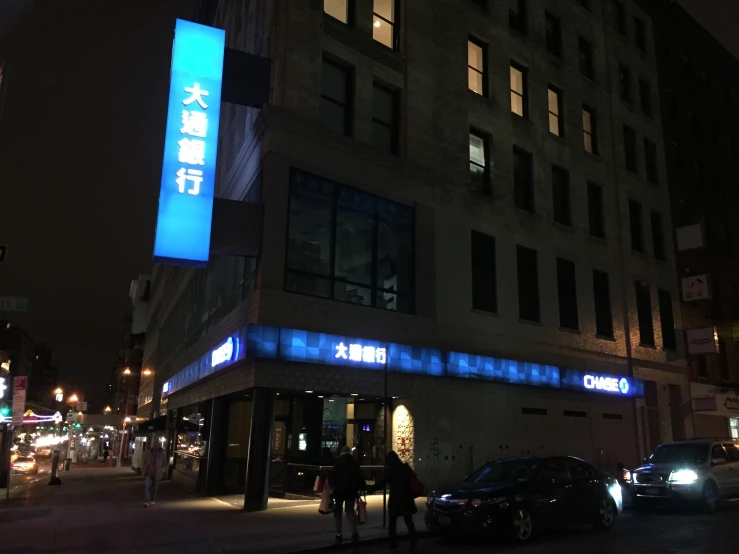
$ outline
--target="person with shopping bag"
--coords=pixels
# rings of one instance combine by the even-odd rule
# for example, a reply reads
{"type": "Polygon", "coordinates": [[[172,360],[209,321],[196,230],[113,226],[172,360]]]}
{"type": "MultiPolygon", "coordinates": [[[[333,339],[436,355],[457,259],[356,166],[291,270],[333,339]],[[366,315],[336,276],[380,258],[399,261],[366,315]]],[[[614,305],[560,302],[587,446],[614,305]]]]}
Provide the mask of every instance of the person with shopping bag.
{"type": "Polygon", "coordinates": [[[407,464],[402,462],[394,451],[389,451],[386,456],[385,475],[371,488],[371,492],[382,489],[386,486],[390,487],[388,503],[388,524],[391,541],[391,548],[395,548],[397,544],[397,518],[402,517],[407,528],[410,540],[410,550],[415,551],[417,542],[416,531],[413,516],[417,511],[415,498],[422,494],[423,484],[419,481],[412,468],[407,464]]]}
{"type": "Polygon", "coordinates": [[[355,504],[361,491],[365,490],[365,484],[359,463],[355,460],[349,447],[344,445],[341,450],[340,455],[334,465],[333,470],[329,476],[328,484],[332,492],[335,501],[334,514],[336,534],[336,544],[343,543],[342,526],[342,513],[345,512],[352,532],[351,538],[353,545],[359,541],[359,535],[357,530],[358,518],[355,509],[355,504]]]}

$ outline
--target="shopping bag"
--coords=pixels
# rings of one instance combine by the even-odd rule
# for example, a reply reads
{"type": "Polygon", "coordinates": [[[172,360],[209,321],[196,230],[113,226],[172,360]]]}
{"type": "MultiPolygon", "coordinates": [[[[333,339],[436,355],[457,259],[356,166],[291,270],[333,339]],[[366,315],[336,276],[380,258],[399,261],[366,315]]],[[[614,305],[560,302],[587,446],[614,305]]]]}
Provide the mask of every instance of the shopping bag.
{"type": "Polygon", "coordinates": [[[411,490],[414,496],[415,497],[419,497],[423,495],[424,491],[424,484],[420,481],[415,472],[411,470],[410,482],[411,490]]]}
{"type": "Polygon", "coordinates": [[[319,513],[325,515],[333,513],[335,508],[335,500],[331,492],[329,487],[324,487],[323,492],[322,490],[319,506],[319,513]]]}
{"type": "Polygon", "coordinates": [[[317,493],[322,493],[326,485],[326,477],[321,475],[322,476],[317,476],[314,483],[313,491],[317,493]]]}
{"type": "Polygon", "coordinates": [[[361,496],[357,499],[357,504],[356,508],[357,512],[357,519],[359,525],[367,523],[367,504],[366,499],[361,496]]]}

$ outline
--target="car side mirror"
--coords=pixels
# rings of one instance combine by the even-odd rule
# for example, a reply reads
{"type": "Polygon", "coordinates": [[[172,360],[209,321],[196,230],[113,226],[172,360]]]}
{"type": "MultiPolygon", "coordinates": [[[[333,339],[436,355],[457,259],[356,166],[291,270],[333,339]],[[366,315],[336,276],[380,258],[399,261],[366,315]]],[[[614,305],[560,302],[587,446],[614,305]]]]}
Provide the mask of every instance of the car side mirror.
{"type": "Polygon", "coordinates": [[[712,466],[716,466],[726,464],[727,462],[728,461],[724,458],[714,458],[711,463],[712,466]]]}

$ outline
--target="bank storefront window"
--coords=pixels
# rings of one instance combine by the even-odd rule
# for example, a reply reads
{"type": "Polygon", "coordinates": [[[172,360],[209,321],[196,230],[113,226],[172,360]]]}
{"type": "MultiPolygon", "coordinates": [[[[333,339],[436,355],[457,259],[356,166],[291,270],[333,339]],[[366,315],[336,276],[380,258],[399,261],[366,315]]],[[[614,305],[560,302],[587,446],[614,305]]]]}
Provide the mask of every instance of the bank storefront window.
{"type": "Polygon", "coordinates": [[[414,249],[414,208],[395,202],[294,169],[291,174],[286,288],[290,291],[384,309],[409,313],[413,313],[414,249]]]}
{"type": "Polygon", "coordinates": [[[730,433],[732,438],[737,439],[739,439],[739,418],[729,418],[730,433]]]}
{"type": "Polygon", "coordinates": [[[175,468],[193,478],[197,478],[200,470],[201,463],[205,463],[207,453],[209,424],[206,420],[205,413],[209,413],[204,403],[178,410],[175,468]]]}

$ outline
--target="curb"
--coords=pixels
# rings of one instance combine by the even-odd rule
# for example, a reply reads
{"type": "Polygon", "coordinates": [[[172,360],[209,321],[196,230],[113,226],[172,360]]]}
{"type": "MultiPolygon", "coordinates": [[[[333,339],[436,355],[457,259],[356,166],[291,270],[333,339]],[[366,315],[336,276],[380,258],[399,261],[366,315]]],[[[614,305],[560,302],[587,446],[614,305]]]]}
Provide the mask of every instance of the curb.
{"type": "MultiPolygon", "coordinates": [[[[313,547],[305,549],[287,551],[285,554],[306,554],[319,553],[329,551],[345,551],[386,544],[390,543],[390,536],[384,536],[369,539],[361,540],[355,546],[349,541],[339,544],[326,545],[318,547],[313,547]]],[[[419,541],[435,536],[434,532],[426,530],[417,530],[416,535],[419,541]]],[[[405,542],[409,540],[408,534],[402,534],[397,537],[398,542],[405,542]]]]}

